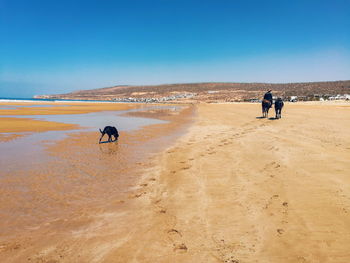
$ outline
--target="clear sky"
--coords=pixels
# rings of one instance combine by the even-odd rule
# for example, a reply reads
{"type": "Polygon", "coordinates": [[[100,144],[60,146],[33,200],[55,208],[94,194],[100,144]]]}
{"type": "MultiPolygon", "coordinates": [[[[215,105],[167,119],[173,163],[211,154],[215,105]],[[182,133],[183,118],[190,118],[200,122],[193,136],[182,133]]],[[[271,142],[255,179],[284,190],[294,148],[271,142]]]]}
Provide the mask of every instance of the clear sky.
{"type": "Polygon", "coordinates": [[[0,0],[0,97],[27,97],[36,94],[50,94],[125,84],[151,84],[218,81],[219,82],[289,82],[339,80],[350,79],[350,0],[315,1],[311,0],[293,1],[281,0],[271,1],[205,0],[195,1],[187,0],[125,1],[94,0],[0,0]]]}

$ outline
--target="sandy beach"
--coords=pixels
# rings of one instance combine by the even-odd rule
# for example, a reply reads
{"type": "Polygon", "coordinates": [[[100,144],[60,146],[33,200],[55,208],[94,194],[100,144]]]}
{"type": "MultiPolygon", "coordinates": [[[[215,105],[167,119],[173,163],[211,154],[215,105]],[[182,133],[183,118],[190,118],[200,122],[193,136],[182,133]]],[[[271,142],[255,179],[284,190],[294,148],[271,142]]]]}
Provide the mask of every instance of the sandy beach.
{"type": "Polygon", "coordinates": [[[139,107],[138,105],[107,103],[63,103],[59,102],[53,103],[52,102],[42,103],[14,102],[0,102],[0,116],[7,116],[5,117],[0,117],[0,141],[8,141],[18,137],[24,136],[24,132],[30,133],[35,132],[40,132],[56,130],[67,130],[78,129],[77,125],[48,121],[36,120],[31,119],[30,116],[36,115],[37,116],[54,115],[69,114],[67,115],[76,114],[80,114],[105,111],[114,111],[125,110],[139,107]],[[22,118],[14,118],[14,117],[22,116],[22,118]]]}
{"type": "MultiPolygon", "coordinates": [[[[121,140],[116,144],[97,144],[98,133],[81,131],[47,145],[43,148],[48,159],[33,167],[16,170],[15,174],[3,170],[0,177],[1,205],[0,262],[223,262],[238,263],[251,262],[350,262],[350,103],[287,103],[280,120],[261,119],[260,105],[251,103],[207,104],[201,103],[177,112],[145,109],[138,112],[129,112],[128,116],[151,117],[168,122],[121,133],[121,140]]],[[[68,114],[131,109],[132,106],[93,105],[89,106],[61,106],[68,114]]],[[[0,115],[37,115],[50,110],[54,114],[63,110],[56,107],[34,109],[0,110],[0,115]]],[[[8,120],[0,120],[0,133],[11,131],[18,135],[20,130],[11,130],[8,120]]],[[[72,129],[71,124],[61,123],[60,129],[72,129]]],[[[50,122],[44,128],[53,129],[50,122]]],[[[22,131],[38,133],[34,129],[22,131]]]]}

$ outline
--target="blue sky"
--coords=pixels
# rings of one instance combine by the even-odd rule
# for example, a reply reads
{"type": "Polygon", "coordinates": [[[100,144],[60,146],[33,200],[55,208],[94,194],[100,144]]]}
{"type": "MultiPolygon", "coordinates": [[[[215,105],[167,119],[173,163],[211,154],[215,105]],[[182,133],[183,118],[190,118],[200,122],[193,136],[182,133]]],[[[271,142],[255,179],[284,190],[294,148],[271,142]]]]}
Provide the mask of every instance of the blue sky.
{"type": "Polygon", "coordinates": [[[208,1],[174,0],[140,1],[40,0],[0,0],[0,97],[27,97],[36,94],[48,94],[68,92],[79,89],[89,89],[124,84],[152,84],[219,81],[224,82],[290,82],[336,80],[350,79],[350,0],[316,1],[254,1],[216,0],[208,1]]]}

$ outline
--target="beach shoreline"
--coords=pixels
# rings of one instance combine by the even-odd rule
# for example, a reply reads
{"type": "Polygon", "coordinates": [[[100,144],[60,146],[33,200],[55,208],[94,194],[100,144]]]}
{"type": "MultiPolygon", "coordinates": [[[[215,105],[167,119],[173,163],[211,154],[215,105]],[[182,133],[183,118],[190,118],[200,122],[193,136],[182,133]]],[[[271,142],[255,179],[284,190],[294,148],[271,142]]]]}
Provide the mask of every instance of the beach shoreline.
{"type": "MultiPolygon", "coordinates": [[[[260,119],[260,105],[251,103],[196,104],[195,115],[189,113],[184,116],[194,116],[194,121],[189,121],[184,130],[174,137],[165,138],[163,149],[155,149],[155,154],[136,164],[141,168],[133,180],[128,182],[130,191],[121,196],[108,197],[111,192],[106,191],[104,198],[107,202],[88,207],[71,216],[60,218],[30,230],[30,235],[19,235],[0,243],[0,259],[10,262],[29,260],[35,262],[256,262],[349,262],[350,226],[350,204],[348,155],[350,147],[350,125],[348,104],[329,104],[288,103],[283,111],[281,120],[260,119]]],[[[53,155],[66,155],[78,169],[89,168],[84,172],[93,172],[95,168],[85,160],[76,160],[78,155],[65,153],[74,148],[84,156],[90,156],[87,160],[99,158],[95,149],[83,151],[95,134],[85,134],[87,140],[82,141],[78,134],[49,148],[53,155]]],[[[142,138],[147,141],[148,136],[158,137],[154,130],[165,124],[157,124],[149,129],[137,131],[134,138],[131,133],[128,147],[142,138]]],[[[106,157],[119,153],[111,146],[100,156],[107,159],[101,162],[108,167],[112,160],[106,157]]],[[[173,131],[184,119],[178,114],[178,120],[168,124],[162,134],[173,131]]],[[[100,177],[103,173],[95,178],[102,179],[113,186],[114,178],[100,177]]],[[[81,193],[75,192],[74,199],[79,200],[81,193]]],[[[135,113],[147,117],[150,113],[145,112],[135,113]]],[[[74,175],[65,179],[75,181],[74,175]]],[[[96,190],[103,186],[96,183],[96,190]]],[[[161,111],[159,118],[165,117],[161,111]]]]}

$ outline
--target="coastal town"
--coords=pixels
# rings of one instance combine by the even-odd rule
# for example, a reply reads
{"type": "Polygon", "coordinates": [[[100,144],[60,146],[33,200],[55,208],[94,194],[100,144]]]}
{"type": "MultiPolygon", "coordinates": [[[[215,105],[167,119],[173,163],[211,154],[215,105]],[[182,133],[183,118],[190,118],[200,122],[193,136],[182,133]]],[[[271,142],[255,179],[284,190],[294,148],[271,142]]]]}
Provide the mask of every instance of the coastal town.
{"type": "Polygon", "coordinates": [[[64,94],[38,95],[34,97],[39,99],[90,100],[124,102],[160,103],[175,102],[191,103],[206,102],[210,103],[221,102],[260,102],[264,93],[268,90],[272,90],[273,96],[282,98],[285,101],[289,101],[293,102],[300,101],[316,101],[339,100],[349,100],[350,96],[350,80],[345,81],[312,82],[298,83],[196,83],[172,84],[141,86],[135,86],[121,85],[110,87],[87,90],[80,90],[64,94]]]}

